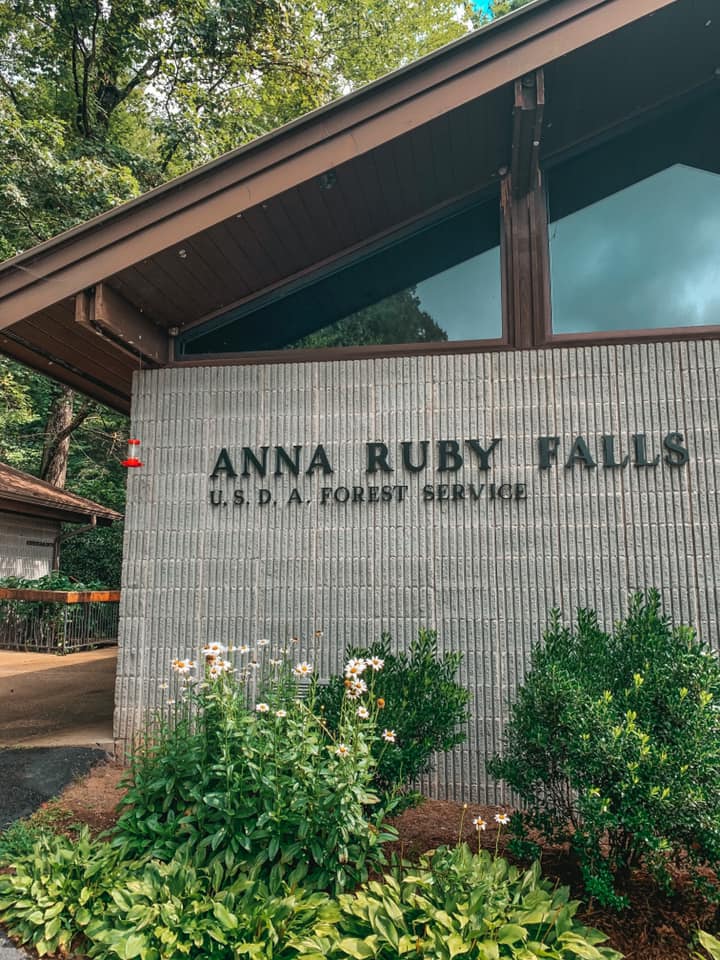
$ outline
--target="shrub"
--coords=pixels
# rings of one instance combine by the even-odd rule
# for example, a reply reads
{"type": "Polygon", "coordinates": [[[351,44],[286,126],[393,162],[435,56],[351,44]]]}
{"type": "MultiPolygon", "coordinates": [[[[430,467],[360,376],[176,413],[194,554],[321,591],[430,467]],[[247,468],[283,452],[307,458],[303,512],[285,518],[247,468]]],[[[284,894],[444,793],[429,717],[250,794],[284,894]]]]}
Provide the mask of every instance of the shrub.
{"type": "Polygon", "coordinates": [[[173,723],[160,726],[132,759],[130,787],[121,804],[123,810],[113,842],[126,858],[153,857],[167,861],[178,856],[209,870],[217,890],[240,871],[260,866],[271,883],[284,879],[293,886],[302,882],[307,888],[339,891],[363,881],[369,870],[382,862],[382,842],[396,834],[383,828],[381,808],[368,820],[365,811],[379,802],[370,789],[373,772],[374,710],[363,720],[356,715],[356,706],[347,701],[336,731],[331,732],[315,711],[312,691],[307,701],[300,698],[286,668],[278,668],[256,701],[246,703],[247,688],[224,669],[214,676],[216,664],[206,667],[204,682],[186,687],[186,702],[179,707],[173,723]]]}
{"type": "Polygon", "coordinates": [[[600,945],[606,938],[597,931],[584,927],[573,919],[579,904],[569,900],[567,888],[554,889],[541,878],[538,863],[524,873],[484,851],[472,854],[466,844],[452,850],[440,849],[421,859],[419,868],[399,877],[385,876],[382,882],[372,881],[354,894],[340,896],[340,921],[320,922],[313,936],[296,941],[300,960],[339,960],[343,958],[391,960],[404,956],[451,960],[454,956],[493,960],[509,958],[564,960],[581,957],[591,960],[619,960],[621,954],[600,945]]]}
{"type": "MultiPolygon", "coordinates": [[[[673,628],[661,612],[658,592],[632,597],[628,616],[609,634],[600,629],[595,612],[580,610],[575,631],[561,624],[558,612],[553,613],[542,644],[533,650],[530,670],[511,713],[503,756],[493,758],[490,772],[508,782],[527,808],[514,822],[519,835],[532,826],[548,838],[570,842],[579,859],[587,891],[601,902],[619,908],[627,903],[621,889],[631,870],[643,863],[667,889],[672,883],[668,867],[672,859],[685,858],[692,866],[720,867],[720,810],[717,801],[720,789],[720,667],[715,656],[697,640],[692,629],[682,626],[673,628]]],[[[709,893],[708,882],[695,870],[696,881],[709,893]]]]}
{"type": "MultiPolygon", "coordinates": [[[[382,698],[384,705],[378,721],[382,726],[395,731],[396,739],[392,745],[377,739],[372,746],[377,765],[374,776],[375,787],[383,796],[395,791],[408,791],[409,786],[421,775],[432,770],[434,753],[451,749],[466,739],[468,691],[458,684],[455,679],[462,657],[461,653],[451,653],[438,657],[436,632],[420,630],[417,639],[411,643],[408,652],[392,653],[388,634],[368,648],[348,648],[347,658],[363,659],[380,658],[384,663],[383,670],[373,676],[373,701],[382,698]]],[[[338,728],[345,691],[345,676],[337,676],[318,692],[318,704],[332,730],[338,728]]]]}

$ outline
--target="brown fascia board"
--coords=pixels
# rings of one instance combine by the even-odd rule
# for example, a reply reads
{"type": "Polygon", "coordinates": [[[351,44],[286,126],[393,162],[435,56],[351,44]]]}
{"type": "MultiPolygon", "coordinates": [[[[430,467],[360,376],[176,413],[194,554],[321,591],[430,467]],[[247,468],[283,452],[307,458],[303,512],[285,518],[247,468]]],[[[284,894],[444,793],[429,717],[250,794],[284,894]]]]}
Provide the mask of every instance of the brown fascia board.
{"type": "Polygon", "coordinates": [[[0,265],[0,330],[118,272],[279,193],[369,151],[438,116],[502,86],[590,42],[680,0],[537,0],[533,3],[325,107],[319,109],[200,168],[42,244],[0,265]]]}
{"type": "Polygon", "coordinates": [[[81,524],[91,522],[93,514],[95,516],[97,526],[110,526],[113,522],[123,519],[122,514],[101,514],[88,510],[59,509],[37,501],[6,497],[0,494],[0,513],[6,513],[37,518],[41,518],[60,523],[74,523],[81,524]]]}

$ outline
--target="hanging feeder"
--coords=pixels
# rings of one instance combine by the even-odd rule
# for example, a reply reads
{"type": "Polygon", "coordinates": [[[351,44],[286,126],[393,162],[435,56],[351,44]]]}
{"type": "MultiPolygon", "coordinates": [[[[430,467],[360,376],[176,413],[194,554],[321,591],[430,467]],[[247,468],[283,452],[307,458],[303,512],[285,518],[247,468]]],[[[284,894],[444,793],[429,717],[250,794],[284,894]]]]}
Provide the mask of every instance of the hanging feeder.
{"type": "Polygon", "coordinates": [[[121,465],[126,468],[131,468],[142,467],[143,463],[139,460],[135,454],[137,453],[136,447],[140,446],[140,440],[132,438],[128,440],[128,453],[127,458],[121,461],[121,465]]]}

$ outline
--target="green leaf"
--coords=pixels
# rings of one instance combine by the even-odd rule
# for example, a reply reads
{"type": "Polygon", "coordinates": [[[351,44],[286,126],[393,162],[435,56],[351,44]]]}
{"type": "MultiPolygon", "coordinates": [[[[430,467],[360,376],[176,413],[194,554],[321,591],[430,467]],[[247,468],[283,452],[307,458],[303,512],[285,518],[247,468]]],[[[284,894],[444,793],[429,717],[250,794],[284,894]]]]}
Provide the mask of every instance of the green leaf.
{"type": "Polygon", "coordinates": [[[517,924],[509,923],[500,927],[497,932],[497,939],[500,944],[512,944],[521,941],[526,941],[528,936],[528,931],[523,927],[517,924]]]}
{"type": "Polygon", "coordinates": [[[705,931],[699,930],[698,933],[698,938],[701,944],[708,952],[713,960],[720,960],[720,941],[705,931]]]}
{"type": "Polygon", "coordinates": [[[358,938],[344,938],[339,941],[338,948],[348,955],[356,960],[366,960],[376,955],[374,949],[363,940],[358,938]]]}
{"type": "Polygon", "coordinates": [[[213,913],[217,920],[222,924],[225,929],[230,930],[238,929],[238,918],[232,913],[230,913],[222,903],[215,901],[213,904],[213,913]]]}
{"type": "Polygon", "coordinates": [[[122,956],[125,960],[130,960],[141,955],[145,947],[146,942],[144,937],[136,934],[130,934],[125,941],[123,945],[122,956]]]}

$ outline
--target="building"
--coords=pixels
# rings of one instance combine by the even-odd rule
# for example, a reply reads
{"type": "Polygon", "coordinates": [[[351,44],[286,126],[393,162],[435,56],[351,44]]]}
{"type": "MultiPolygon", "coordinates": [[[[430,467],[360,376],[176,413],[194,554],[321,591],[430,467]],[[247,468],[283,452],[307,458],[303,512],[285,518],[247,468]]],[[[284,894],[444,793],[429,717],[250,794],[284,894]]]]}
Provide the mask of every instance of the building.
{"type": "Polygon", "coordinates": [[[715,0],[539,0],[518,12],[306,117],[0,266],[0,349],[132,415],[145,466],[129,478],[115,735],[125,743],[159,699],[171,656],[193,652],[200,641],[325,634],[318,665],[323,674],[339,663],[346,642],[366,642],[386,629],[402,644],[422,625],[436,627],[443,646],[464,651],[464,677],[474,691],[470,738],[460,752],[443,761],[429,786],[438,796],[491,797],[484,759],[498,747],[508,705],[551,607],[593,606],[606,622],[620,616],[633,589],[660,586],[675,617],[696,622],[703,638],[717,642],[720,308],[720,18],[715,0]]]}
{"type": "Polygon", "coordinates": [[[0,579],[11,576],[26,579],[36,579],[50,573],[58,564],[62,539],[62,524],[82,524],[86,530],[97,525],[104,526],[123,518],[118,512],[54,486],[33,476],[15,469],[0,462],[0,579]]]}

